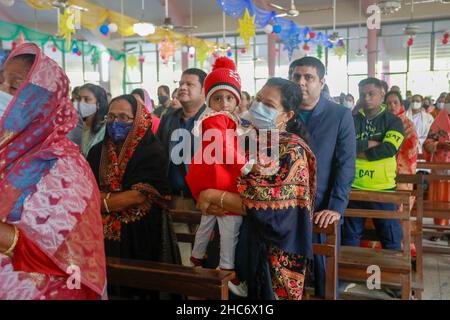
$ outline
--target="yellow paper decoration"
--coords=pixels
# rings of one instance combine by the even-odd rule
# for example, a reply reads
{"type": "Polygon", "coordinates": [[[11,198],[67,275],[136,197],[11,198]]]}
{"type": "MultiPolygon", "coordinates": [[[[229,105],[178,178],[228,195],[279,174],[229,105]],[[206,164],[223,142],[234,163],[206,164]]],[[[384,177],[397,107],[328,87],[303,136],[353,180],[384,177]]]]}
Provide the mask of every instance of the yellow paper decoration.
{"type": "Polygon", "coordinates": [[[60,36],[64,37],[66,41],[66,47],[70,49],[71,41],[71,37],[75,32],[75,17],[74,13],[70,10],[69,9],[65,9],[63,14],[60,16],[60,20],[59,29],[60,30],[59,35],[60,36]]]}
{"type": "Polygon", "coordinates": [[[160,56],[163,61],[164,64],[168,64],[170,58],[174,56],[176,52],[176,47],[174,43],[172,42],[167,38],[161,42],[159,46],[159,50],[160,56]]]}
{"type": "MultiPolygon", "coordinates": [[[[74,5],[88,9],[87,11],[83,11],[80,13],[81,17],[81,27],[91,30],[98,30],[99,27],[107,21],[117,24],[118,28],[118,34],[124,37],[134,36],[133,25],[139,21],[136,19],[108,9],[92,3],[88,0],[67,0],[67,6],[74,5]]],[[[171,31],[157,27],[155,34],[149,36],[145,39],[155,44],[161,43],[165,38],[171,41],[176,47],[180,48],[186,45],[193,46],[198,48],[206,44],[206,46],[210,48],[218,44],[197,38],[187,36],[184,34],[171,31]]],[[[28,5],[36,9],[45,10],[53,9],[52,4],[53,0],[25,0],[28,5]]]]}
{"type": "Polygon", "coordinates": [[[239,32],[240,39],[241,38],[245,40],[245,44],[247,48],[249,47],[250,39],[251,38],[256,36],[256,26],[254,22],[255,16],[250,16],[248,9],[246,9],[245,12],[243,19],[239,19],[239,27],[236,32],[239,32]]]}
{"type": "Polygon", "coordinates": [[[197,60],[200,64],[201,68],[203,68],[204,62],[207,60],[209,52],[209,48],[206,46],[201,46],[200,48],[196,48],[197,58],[197,60]]]}
{"type": "Polygon", "coordinates": [[[136,68],[138,64],[138,60],[136,56],[137,55],[131,55],[127,57],[127,66],[131,68],[129,69],[133,69],[136,68]]]}
{"type": "Polygon", "coordinates": [[[345,47],[338,47],[334,49],[334,53],[337,55],[339,60],[341,60],[342,57],[345,51],[345,47]]]}

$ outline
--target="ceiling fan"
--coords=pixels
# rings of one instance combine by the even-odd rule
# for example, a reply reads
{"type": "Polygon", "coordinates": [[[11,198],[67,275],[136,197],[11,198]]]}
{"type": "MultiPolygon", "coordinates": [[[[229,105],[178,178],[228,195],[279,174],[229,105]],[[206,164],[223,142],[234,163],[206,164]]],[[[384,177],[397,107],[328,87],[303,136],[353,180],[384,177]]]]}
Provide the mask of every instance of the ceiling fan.
{"type": "Polygon", "coordinates": [[[190,0],[190,24],[188,25],[173,25],[171,18],[169,15],[169,1],[165,0],[165,16],[164,23],[158,27],[168,30],[174,31],[185,32],[189,33],[198,28],[197,26],[193,25],[193,7],[192,0],[190,0]]]}
{"type": "MultiPolygon", "coordinates": [[[[290,7],[286,8],[277,4],[273,3],[268,4],[274,8],[278,10],[282,11],[282,13],[276,15],[276,17],[295,17],[299,16],[300,12],[296,7],[295,4],[294,0],[291,0],[290,7]]],[[[300,11],[303,13],[330,10],[334,7],[326,7],[324,8],[320,8],[305,10],[300,11]]]]}
{"type": "Polygon", "coordinates": [[[84,7],[72,4],[71,6],[71,3],[70,5],[68,0],[39,0],[38,3],[42,5],[50,5],[55,8],[63,10],[67,8],[68,9],[73,9],[85,12],[89,10],[88,9],[84,7]]]}

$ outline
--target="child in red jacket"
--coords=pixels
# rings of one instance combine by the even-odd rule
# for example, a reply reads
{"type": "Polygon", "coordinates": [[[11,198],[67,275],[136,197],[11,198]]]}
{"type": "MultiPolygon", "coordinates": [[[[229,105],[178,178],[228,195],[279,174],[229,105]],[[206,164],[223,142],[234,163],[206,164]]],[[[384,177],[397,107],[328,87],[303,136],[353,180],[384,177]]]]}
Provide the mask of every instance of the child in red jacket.
{"type": "MultiPolygon", "coordinates": [[[[212,189],[224,190],[224,195],[228,192],[237,193],[237,180],[240,175],[245,174],[251,169],[251,165],[246,163],[244,153],[239,144],[237,133],[240,123],[235,113],[241,99],[240,89],[241,89],[240,79],[233,61],[225,57],[217,59],[210,74],[206,78],[204,84],[207,108],[194,127],[193,134],[202,137],[202,149],[196,153],[190,164],[186,179],[188,185],[194,198],[197,199],[201,191],[212,189]]],[[[212,215],[202,216],[200,225],[197,232],[191,258],[194,265],[201,266],[214,225],[218,221],[220,236],[220,260],[219,267],[223,270],[234,270],[235,249],[238,239],[239,231],[243,216],[227,212],[224,216],[216,216],[212,215]]],[[[234,293],[242,296],[246,295],[245,290],[245,285],[236,281],[228,285],[234,293]]]]}

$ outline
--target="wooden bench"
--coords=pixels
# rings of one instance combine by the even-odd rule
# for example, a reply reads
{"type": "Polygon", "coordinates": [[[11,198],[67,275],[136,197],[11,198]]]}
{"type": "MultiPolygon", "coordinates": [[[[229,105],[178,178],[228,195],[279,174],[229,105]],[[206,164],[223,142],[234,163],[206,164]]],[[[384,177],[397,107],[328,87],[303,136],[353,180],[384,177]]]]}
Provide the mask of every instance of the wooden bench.
{"type": "MultiPolygon", "coordinates": [[[[326,244],[313,244],[313,250],[315,255],[323,255],[327,257],[326,262],[326,280],[325,299],[330,300],[336,300],[337,294],[336,290],[337,274],[337,250],[338,246],[337,239],[338,222],[325,228],[320,228],[314,225],[314,232],[326,234],[326,244]]],[[[201,213],[198,211],[174,210],[170,210],[173,222],[190,224],[191,225],[199,224],[201,219],[201,213]]],[[[178,233],[176,234],[178,242],[185,242],[193,244],[195,240],[195,232],[189,233],[178,233]]],[[[311,290],[305,290],[304,299],[317,299],[311,290]]]]}
{"type": "Polygon", "coordinates": [[[423,222],[424,200],[424,182],[423,175],[397,175],[397,183],[405,183],[414,185],[414,189],[411,191],[415,201],[411,206],[415,212],[415,220],[411,220],[411,234],[415,248],[416,253],[415,262],[416,269],[414,274],[412,288],[414,292],[414,297],[419,300],[422,299],[422,295],[424,288],[424,281],[423,276],[424,272],[423,261],[423,222]]]}
{"type": "MultiPolygon", "coordinates": [[[[339,265],[339,279],[349,281],[358,281],[366,283],[369,276],[367,272],[369,266],[375,265],[379,267],[381,271],[381,285],[387,285],[401,288],[401,298],[407,300],[411,299],[412,279],[412,274],[410,244],[411,240],[410,225],[410,209],[411,193],[407,191],[383,192],[356,190],[352,190],[350,194],[350,200],[389,203],[394,203],[401,206],[401,210],[397,211],[382,210],[348,209],[345,212],[345,217],[377,218],[380,219],[399,219],[401,223],[403,234],[403,250],[401,251],[345,246],[340,246],[339,265]]],[[[343,299],[351,297],[351,293],[346,293],[342,294],[343,299]]]]}
{"type": "MultiPolygon", "coordinates": [[[[425,200],[423,206],[423,218],[429,218],[450,219],[450,202],[434,201],[425,200]]],[[[417,162],[417,169],[427,169],[432,170],[431,174],[423,174],[423,179],[428,182],[444,180],[446,181],[450,181],[450,175],[433,173],[436,170],[450,170],[450,163],[417,162]]],[[[440,226],[432,224],[423,225],[424,230],[434,230],[434,234],[438,234],[437,231],[450,235],[450,226],[440,226]]],[[[424,246],[424,252],[446,254],[450,254],[450,247],[424,246]]],[[[412,214],[416,216],[416,208],[413,208],[412,214]]]]}
{"type": "Polygon", "coordinates": [[[142,261],[108,257],[107,260],[107,280],[109,285],[118,285],[133,288],[179,294],[204,298],[223,300],[228,300],[228,281],[232,280],[235,276],[234,272],[209,269],[194,268],[178,265],[148,261],[142,261]]]}

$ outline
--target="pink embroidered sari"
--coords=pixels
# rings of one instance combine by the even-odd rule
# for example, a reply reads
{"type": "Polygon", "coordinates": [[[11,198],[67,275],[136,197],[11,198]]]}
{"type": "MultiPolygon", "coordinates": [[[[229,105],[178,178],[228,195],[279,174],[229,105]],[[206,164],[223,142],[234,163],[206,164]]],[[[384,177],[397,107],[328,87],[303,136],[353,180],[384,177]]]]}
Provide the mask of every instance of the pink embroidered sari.
{"type": "Polygon", "coordinates": [[[13,51],[8,59],[21,54],[35,54],[35,61],[26,79],[21,85],[0,121],[0,192],[1,196],[0,220],[17,226],[26,241],[30,241],[40,254],[50,261],[59,272],[47,273],[20,271],[15,268],[14,260],[27,255],[27,252],[16,252],[12,259],[0,254],[0,299],[76,299],[99,298],[105,295],[106,279],[102,225],[100,213],[100,195],[93,175],[88,164],[80,153],[78,147],[67,138],[66,134],[74,128],[78,120],[77,113],[68,96],[69,81],[63,70],[52,60],[43,54],[36,44],[26,43],[13,51]]]}
{"type": "MultiPolygon", "coordinates": [[[[441,110],[432,125],[429,133],[424,145],[428,143],[445,142],[450,142],[450,117],[446,110],[441,110]]],[[[433,201],[437,201],[450,202],[450,181],[434,181],[430,183],[428,195],[428,200],[433,201]]],[[[443,162],[450,163],[450,152],[439,148],[434,154],[430,154],[423,148],[424,157],[428,161],[441,163],[443,162]]],[[[445,226],[449,224],[449,219],[434,219],[434,224],[445,226]]],[[[438,174],[442,172],[436,171],[434,172],[438,174]]]]}

